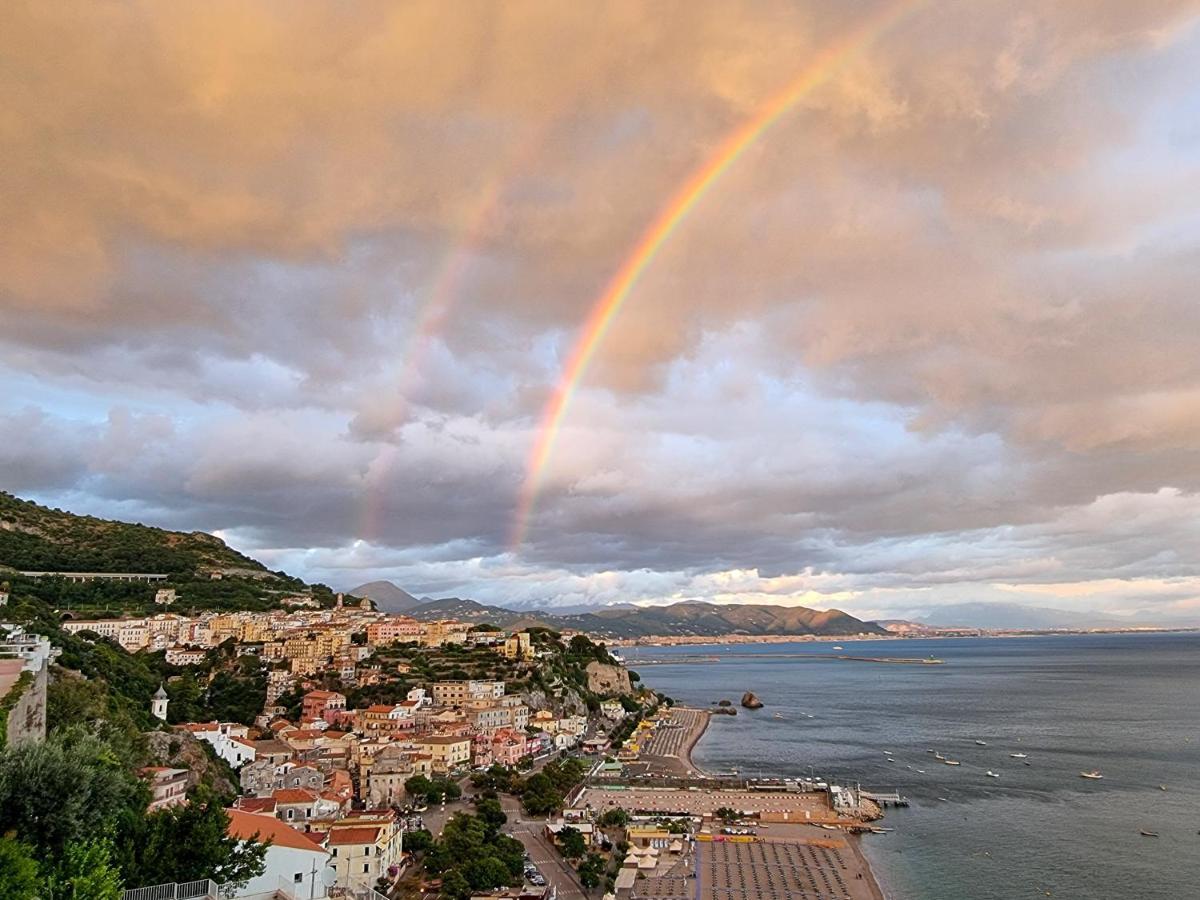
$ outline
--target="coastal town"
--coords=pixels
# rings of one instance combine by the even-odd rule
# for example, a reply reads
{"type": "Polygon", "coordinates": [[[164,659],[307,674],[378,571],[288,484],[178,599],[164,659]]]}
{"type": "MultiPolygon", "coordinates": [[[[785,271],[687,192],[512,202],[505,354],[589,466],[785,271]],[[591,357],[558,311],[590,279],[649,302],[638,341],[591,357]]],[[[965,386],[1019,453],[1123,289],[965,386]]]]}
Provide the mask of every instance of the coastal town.
{"type": "MultiPolygon", "coordinates": [[[[152,584],[155,611],[140,616],[62,617],[63,640],[116,648],[135,659],[155,660],[163,676],[147,704],[157,728],[146,734],[158,760],[137,770],[150,795],[148,814],[187,806],[203,782],[228,781],[227,834],[238,842],[267,842],[261,870],[238,883],[127,884],[126,900],[155,897],[332,898],[563,898],[764,900],[791,897],[880,898],[856,836],[873,828],[881,807],[863,794],[821,781],[749,781],[702,771],[690,757],[709,722],[710,710],[684,709],[654,690],[590,635],[538,628],[508,630],[450,619],[427,621],[379,611],[369,599],[298,592],[264,610],[176,613],[183,600],[176,588],[152,584]],[[260,709],[241,704],[238,719],[192,719],[194,684],[227,677],[228,671],[252,673],[265,688],[260,709]],[[497,865],[478,865],[455,854],[487,856],[497,865]]],[[[11,625],[5,643],[9,669],[29,671],[19,713],[6,722],[8,743],[44,740],[47,671],[61,652],[52,641],[11,625]]]]}

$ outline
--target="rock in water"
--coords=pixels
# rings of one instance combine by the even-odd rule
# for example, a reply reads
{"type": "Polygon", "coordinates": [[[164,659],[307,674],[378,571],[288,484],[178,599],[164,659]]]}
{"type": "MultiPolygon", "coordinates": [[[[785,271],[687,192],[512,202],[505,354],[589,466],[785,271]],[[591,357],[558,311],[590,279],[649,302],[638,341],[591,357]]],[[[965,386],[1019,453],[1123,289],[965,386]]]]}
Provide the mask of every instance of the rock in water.
{"type": "Polygon", "coordinates": [[[743,696],[741,700],[741,704],[744,708],[751,709],[758,709],[762,708],[764,704],[757,697],[754,693],[747,691],[743,696]]]}

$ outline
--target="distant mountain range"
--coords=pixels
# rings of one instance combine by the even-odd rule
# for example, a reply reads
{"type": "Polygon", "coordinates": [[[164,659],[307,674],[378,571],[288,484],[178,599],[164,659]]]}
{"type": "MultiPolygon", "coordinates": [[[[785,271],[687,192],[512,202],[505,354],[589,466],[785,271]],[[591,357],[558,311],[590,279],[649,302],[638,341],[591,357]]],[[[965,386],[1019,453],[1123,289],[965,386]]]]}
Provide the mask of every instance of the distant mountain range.
{"type": "Polygon", "coordinates": [[[953,627],[1026,630],[1125,627],[1135,624],[1132,619],[1099,613],[1080,613],[1053,608],[1026,606],[1022,604],[989,601],[941,606],[920,618],[919,624],[953,627]]]}
{"type": "MultiPolygon", "coordinates": [[[[722,605],[692,601],[654,607],[614,606],[576,613],[540,610],[513,610],[460,598],[445,598],[395,609],[423,621],[452,618],[476,624],[485,623],[508,629],[542,626],[558,630],[576,630],[610,638],[631,638],[655,636],[719,637],[725,635],[819,635],[884,634],[884,629],[837,610],[820,611],[807,608],[766,605],[722,605]]],[[[391,595],[377,583],[352,590],[354,595],[371,597],[382,608],[386,608],[376,595],[391,595]]],[[[413,601],[412,595],[389,582],[384,582],[405,598],[413,601]]]]}

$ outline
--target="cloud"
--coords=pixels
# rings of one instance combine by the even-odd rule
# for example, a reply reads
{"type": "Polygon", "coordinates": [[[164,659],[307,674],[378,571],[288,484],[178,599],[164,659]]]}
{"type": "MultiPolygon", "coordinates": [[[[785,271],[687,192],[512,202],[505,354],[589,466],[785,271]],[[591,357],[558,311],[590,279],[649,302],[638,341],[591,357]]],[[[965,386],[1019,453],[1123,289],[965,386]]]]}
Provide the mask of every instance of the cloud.
{"type": "Polygon", "coordinates": [[[505,543],[541,409],[556,385],[586,312],[679,183],[808,60],[858,24],[865,9],[840,3],[607,3],[602,9],[544,2],[309,6],[40,4],[14,9],[1,38],[0,372],[4,487],[81,509],[224,533],[247,550],[341,585],[388,572],[416,590],[566,602],[695,598],[853,604],[868,611],[1002,594],[1013,585],[1063,585],[1061,596],[1141,610],[1156,583],[1191,584],[1200,410],[1196,243],[1196,2],[984,2],[964,7],[920,3],[811,92],[710,189],[642,276],[579,389],[556,445],[526,543],[516,554],[505,543]]]}

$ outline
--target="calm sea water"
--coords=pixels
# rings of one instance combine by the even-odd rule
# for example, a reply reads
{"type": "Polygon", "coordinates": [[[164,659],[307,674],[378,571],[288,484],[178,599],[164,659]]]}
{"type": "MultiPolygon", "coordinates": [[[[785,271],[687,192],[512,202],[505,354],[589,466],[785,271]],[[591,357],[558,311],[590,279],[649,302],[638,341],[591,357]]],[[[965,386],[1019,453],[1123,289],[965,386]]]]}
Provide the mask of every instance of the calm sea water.
{"type": "Polygon", "coordinates": [[[693,758],[708,770],[775,775],[816,774],[877,789],[897,789],[914,802],[910,809],[889,811],[883,824],[896,828],[891,834],[866,837],[864,846],[885,891],[894,900],[996,900],[1012,898],[1200,898],[1200,634],[1174,634],[852,642],[843,644],[848,654],[941,658],[944,666],[908,666],[812,659],[832,652],[829,644],[769,644],[687,648],[628,648],[628,661],[714,655],[718,660],[642,666],[643,681],[682,702],[703,707],[753,689],[765,703],[765,709],[715,717],[693,758]],[[944,766],[927,749],[961,761],[960,767],[944,766]],[[1078,773],[1096,768],[1104,774],[1102,781],[1083,780],[1078,773]],[[1159,832],[1160,838],[1142,837],[1140,829],[1159,832]]]}

